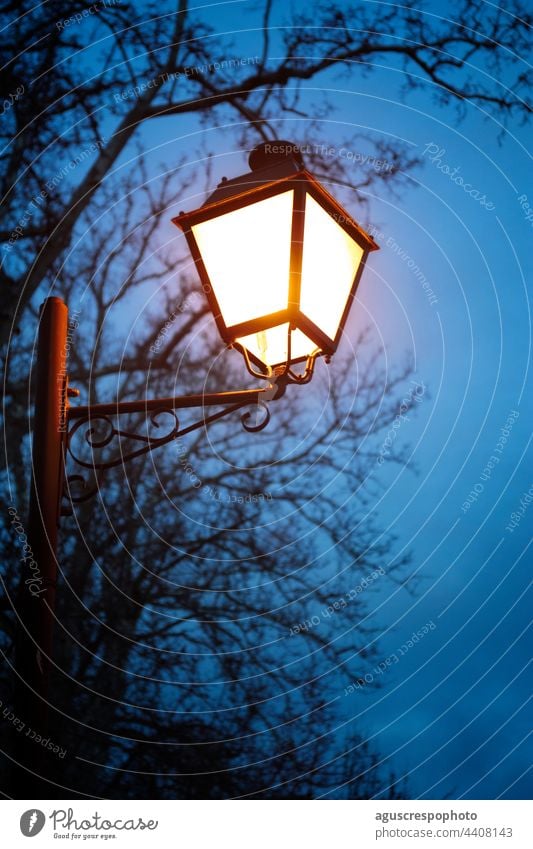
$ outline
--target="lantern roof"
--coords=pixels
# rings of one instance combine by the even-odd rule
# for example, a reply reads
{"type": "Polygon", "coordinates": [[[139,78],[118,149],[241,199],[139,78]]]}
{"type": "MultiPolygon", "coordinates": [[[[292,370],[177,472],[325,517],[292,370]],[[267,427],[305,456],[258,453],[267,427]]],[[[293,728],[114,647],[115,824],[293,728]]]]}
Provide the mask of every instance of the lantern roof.
{"type": "Polygon", "coordinates": [[[281,141],[261,144],[252,150],[249,159],[252,170],[240,176],[228,180],[224,177],[202,206],[190,212],[182,212],[171,220],[182,230],[199,221],[232,210],[236,200],[243,203],[253,202],[255,193],[259,193],[266,187],[275,184],[298,182],[305,184],[318,195],[317,200],[321,201],[333,218],[368,251],[380,250],[374,240],[346,211],[315,177],[305,168],[302,156],[297,147],[293,143],[281,141]]]}

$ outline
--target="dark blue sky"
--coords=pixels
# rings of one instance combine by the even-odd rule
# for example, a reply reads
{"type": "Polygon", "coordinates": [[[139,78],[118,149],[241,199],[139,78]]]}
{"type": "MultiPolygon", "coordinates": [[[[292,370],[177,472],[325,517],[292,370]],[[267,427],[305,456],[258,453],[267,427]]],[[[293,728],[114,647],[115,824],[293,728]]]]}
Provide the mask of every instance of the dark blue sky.
{"type": "MultiPolygon", "coordinates": [[[[378,183],[366,192],[369,206],[359,206],[356,194],[330,185],[356,219],[372,222],[381,250],[370,257],[343,344],[345,352],[362,327],[370,325],[374,339],[383,343],[391,371],[409,355],[424,397],[397,430],[397,445],[409,446],[413,470],[387,460],[373,469],[368,491],[379,481],[383,494],[371,506],[382,528],[398,538],[385,569],[406,550],[413,554],[413,590],[378,580],[368,596],[368,622],[378,629],[378,659],[369,663],[368,674],[382,683],[380,688],[365,687],[343,695],[344,683],[331,673],[325,681],[325,699],[337,699],[340,721],[336,733],[349,747],[355,733],[364,734],[399,778],[405,777],[409,795],[415,798],[528,798],[531,794],[530,696],[531,542],[533,480],[531,473],[531,314],[529,298],[533,221],[527,221],[527,202],[533,207],[529,129],[512,120],[505,128],[494,112],[466,102],[460,120],[455,107],[436,104],[434,84],[425,81],[417,91],[404,93],[405,74],[398,61],[387,64],[381,58],[370,73],[328,71],[302,85],[300,110],[316,118],[325,93],[332,109],[312,135],[340,153],[346,139],[358,133],[363,141],[353,154],[367,154],[364,137],[404,146],[422,165],[409,173],[395,197],[378,183]],[[426,632],[399,657],[401,648],[417,630],[426,632]],[[377,662],[389,663],[381,675],[374,670],[377,662]]],[[[170,171],[183,155],[190,164],[203,155],[202,143],[215,152],[211,188],[222,175],[233,176],[246,171],[246,161],[231,127],[204,126],[193,116],[152,120],[135,135],[155,176],[163,162],[170,171]]],[[[261,52],[261,5],[244,0],[206,8],[204,17],[218,32],[232,35],[233,56],[252,57],[261,52]]],[[[204,199],[204,182],[161,217],[161,244],[180,239],[169,219],[182,208],[192,208],[204,199]]],[[[307,119],[287,112],[275,122],[278,138],[304,140],[307,119]]],[[[273,63],[279,59],[279,32],[286,15],[281,2],[274,10],[270,51],[273,63]]],[[[329,624],[333,639],[347,624],[333,617],[329,624]]],[[[325,535],[316,539],[317,552],[327,545],[325,535]]],[[[354,172],[355,179],[365,178],[364,165],[354,172]]],[[[130,146],[121,162],[136,156],[130,146]]]]}
{"type": "MultiPolygon", "coordinates": [[[[406,776],[412,796],[469,798],[528,797],[531,792],[528,700],[532,689],[528,668],[530,653],[530,534],[533,507],[513,530],[505,530],[532,482],[530,469],[531,381],[528,370],[531,340],[531,318],[526,284],[531,278],[531,224],[518,199],[527,191],[533,202],[526,128],[512,124],[508,130],[481,108],[467,103],[461,122],[454,108],[435,105],[431,83],[402,99],[400,89],[404,77],[397,67],[379,68],[364,79],[357,71],[347,80],[330,71],[303,87],[302,107],[312,116],[324,89],[334,110],[319,126],[326,145],[338,146],[355,131],[405,145],[424,161],[395,200],[386,191],[371,193],[368,213],[347,201],[351,213],[375,223],[382,250],[371,257],[349,330],[371,323],[375,337],[383,340],[392,367],[408,350],[416,364],[416,378],[428,388],[424,402],[399,432],[399,440],[410,444],[418,475],[387,462],[375,471],[385,486],[383,497],[374,505],[381,524],[398,535],[397,549],[412,549],[419,588],[414,596],[388,585],[372,595],[371,621],[382,629],[378,657],[389,658],[413,633],[431,621],[437,626],[381,675],[382,687],[341,696],[341,710],[348,724],[339,730],[349,744],[352,725],[363,732],[389,760],[397,775],[406,776]],[[513,421],[506,442],[498,443],[510,416],[513,421]],[[462,506],[475,486],[477,498],[466,509],[462,506]],[[493,468],[481,478],[491,457],[493,468]],[[456,179],[460,174],[469,192],[456,179]]],[[[158,160],[188,155],[203,137],[221,156],[214,169],[230,176],[244,170],[244,157],[235,152],[229,133],[215,127],[200,129],[195,121],[163,119],[142,131],[147,146],[158,160]]],[[[230,4],[207,16],[211,24],[233,34],[236,55],[255,55],[259,49],[258,35],[249,30],[259,21],[249,4],[230,4]]],[[[277,127],[280,138],[305,137],[305,121],[281,114],[277,127]]],[[[335,695],[335,682],[329,675],[328,686],[335,695]]]]}
{"type": "MultiPolygon", "coordinates": [[[[532,515],[526,510],[517,528],[505,529],[531,485],[531,381],[529,369],[532,324],[526,283],[531,280],[531,227],[517,198],[532,191],[526,131],[516,126],[498,140],[499,126],[471,105],[460,125],[449,110],[440,110],[421,94],[379,116],[379,106],[373,104],[371,124],[402,136],[424,157],[425,166],[397,204],[375,196],[371,214],[379,219],[386,240],[359,297],[372,314],[393,358],[402,347],[410,348],[416,357],[418,378],[428,386],[430,396],[417,419],[402,426],[401,434],[411,443],[419,477],[396,469],[382,470],[389,488],[378,509],[414,554],[424,593],[413,602],[402,592],[384,599],[378,617],[387,629],[397,621],[399,630],[383,638],[392,653],[402,638],[432,618],[438,628],[388,673],[381,694],[367,693],[363,720],[372,736],[403,765],[414,793],[432,798],[448,792],[470,798],[529,797],[531,790],[530,708],[531,680],[528,670],[530,654],[530,544],[532,515]],[[439,300],[431,306],[406,260],[386,244],[390,237],[424,272],[439,300]],[[437,165],[459,168],[464,179],[495,207],[489,210],[468,194],[437,165]],[[463,507],[474,489],[471,504],[463,507]]],[[[380,90],[388,89],[387,72],[382,72],[380,90]]]]}
{"type": "MultiPolygon", "coordinates": [[[[533,509],[527,505],[516,528],[508,526],[531,485],[531,379],[529,373],[531,322],[528,289],[532,269],[531,250],[532,225],[519,199],[525,193],[533,205],[528,128],[512,123],[505,130],[495,115],[467,102],[461,121],[454,107],[436,106],[432,83],[402,99],[403,74],[398,66],[380,67],[364,78],[359,72],[342,79],[331,71],[303,86],[302,107],[312,116],[325,89],[334,109],[320,125],[324,143],[338,147],[354,131],[402,144],[423,161],[396,199],[379,189],[371,192],[368,214],[344,195],[351,214],[374,222],[382,250],[371,257],[349,328],[351,334],[367,323],[384,343],[391,367],[408,351],[414,359],[417,379],[427,387],[423,405],[399,428],[398,441],[410,445],[418,474],[386,462],[374,471],[384,485],[384,496],[373,506],[383,526],[398,535],[396,552],[409,548],[420,583],[415,594],[383,584],[372,596],[371,622],[380,627],[379,658],[386,660],[415,632],[431,621],[437,626],[383,673],[380,690],[362,689],[338,699],[347,724],[337,730],[349,744],[352,725],[363,732],[388,758],[397,775],[406,777],[412,797],[521,798],[531,795],[530,694],[530,537],[533,509]]],[[[190,153],[205,131],[211,147],[221,153],[215,169],[230,176],[243,170],[244,158],[235,152],[227,132],[214,127],[201,131],[195,122],[163,120],[143,131],[147,145],[159,146],[158,159],[190,153]]],[[[259,21],[251,5],[231,4],[208,16],[211,24],[232,32],[237,54],[254,55],[259,50],[258,36],[249,30],[259,21]]],[[[277,128],[279,138],[305,137],[305,120],[281,114],[277,128]]],[[[335,680],[330,675],[327,686],[335,696],[335,680]]]]}

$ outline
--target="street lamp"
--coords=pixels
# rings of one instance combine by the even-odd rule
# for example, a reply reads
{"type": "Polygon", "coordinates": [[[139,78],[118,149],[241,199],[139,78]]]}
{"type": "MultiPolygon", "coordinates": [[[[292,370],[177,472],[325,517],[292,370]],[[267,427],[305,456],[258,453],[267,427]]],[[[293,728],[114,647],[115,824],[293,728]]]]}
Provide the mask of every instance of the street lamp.
{"type": "MultiPolygon", "coordinates": [[[[72,504],[89,500],[99,489],[103,473],[250,405],[266,413],[262,421],[253,421],[249,411],[240,415],[244,429],[255,433],[267,425],[270,415],[266,402],[282,397],[288,385],[309,383],[317,356],[330,357],[337,349],[368,253],[379,247],[305,168],[298,147],[285,141],[260,144],[250,153],[250,173],[232,180],[223,180],[203,206],[173,220],[184,231],[220,334],[227,345],[239,349],[251,374],[268,382],[266,387],[245,390],[70,407],[68,399],[80,393],[69,387],[66,365],[68,309],[57,296],[46,299],[40,313],[32,452],[32,476],[27,540],[33,556],[25,558],[17,607],[18,621],[15,709],[17,717],[42,737],[45,732],[49,670],[51,666],[57,568],[56,548],[60,517],[72,513],[72,504]],[[134,413],[144,418],[145,428],[143,433],[123,429],[114,420],[134,413]],[[181,427],[176,411],[186,408],[202,409],[201,419],[181,427]],[[75,447],[81,436],[89,458],[75,447]],[[294,371],[294,365],[304,362],[304,371],[294,371]],[[87,479],[88,472],[96,479],[90,484],[87,479]],[[205,408],[219,408],[206,415],[205,408]],[[171,422],[164,432],[163,421],[171,422]]],[[[16,735],[18,760],[36,770],[36,756],[26,735],[16,735]]],[[[25,799],[36,795],[28,791],[29,772],[20,769],[15,780],[25,799]]]]}
{"type": "Polygon", "coordinates": [[[263,372],[305,361],[320,354],[330,357],[337,349],[368,253],[379,248],[370,236],[359,226],[305,167],[300,152],[294,144],[281,141],[260,144],[249,157],[251,172],[231,180],[224,179],[199,209],[182,213],[172,221],[184,231],[222,340],[236,347],[263,372]]]}

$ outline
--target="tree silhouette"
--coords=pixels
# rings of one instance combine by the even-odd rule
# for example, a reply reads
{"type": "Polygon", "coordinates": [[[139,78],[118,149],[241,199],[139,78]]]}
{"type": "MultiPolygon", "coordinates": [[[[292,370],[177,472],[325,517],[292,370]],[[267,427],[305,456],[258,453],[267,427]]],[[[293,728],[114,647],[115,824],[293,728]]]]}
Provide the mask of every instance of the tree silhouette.
{"type": "MultiPolygon", "coordinates": [[[[55,759],[48,794],[66,796],[218,798],[241,797],[393,796],[402,792],[346,712],[342,685],[357,678],[380,654],[370,603],[381,581],[398,581],[411,588],[408,556],[396,556],[392,537],[381,532],[374,507],[379,488],[375,471],[383,458],[383,442],[398,414],[411,374],[408,363],[392,372],[371,333],[355,320],[333,370],[322,364],[308,392],[295,387],[272,406],[272,421],[260,435],[246,434],[235,416],[107,473],[96,500],[78,504],[62,522],[51,735],[67,753],[55,759]]],[[[371,187],[396,192],[417,164],[405,148],[368,138],[374,156],[389,161],[388,169],[353,169],[321,152],[322,124],[329,107],[327,91],[308,114],[304,85],[332,68],[348,80],[383,60],[401,68],[408,89],[430,84],[438,100],[527,115],[525,74],[514,74],[511,50],[521,52],[531,19],[517,4],[506,12],[460,1],[454,20],[420,15],[409,3],[384,15],[368,7],[331,6],[312,17],[297,12],[281,30],[271,27],[274,3],[264,3],[261,38],[248,56],[189,6],[146,2],[134,14],[130,6],[75,3],[50,2],[35,10],[25,1],[3,6],[7,22],[0,41],[4,88],[13,95],[4,108],[1,227],[3,240],[0,341],[5,346],[6,460],[1,487],[23,517],[29,476],[29,384],[39,302],[52,289],[80,312],[69,353],[69,379],[88,402],[241,387],[246,383],[238,353],[221,350],[188,257],[166,224],[180,199],[213,186],[209,136],[199,142],[200,164],[192,157],[156,167],[142,152],[141,132],[158,121],[183,122],[195,116],[199,127],[219,126],[231,149],[275,137],[279,114],[304,118],[308,162],[318,176],[366,201],[371,187]],[[508,82],[477,85],[475,62],[508,82]]],[[[20,551],[8,517],[4,517],[3,691],[2,704],[10,704],[13,621],[10,602],[17,583],[20,551]]],[[[2,724],[3,750],[10,754],[10,725],[2,724]]],[[[407,456],[396,450],[386,461],[404,464],[407,456]]],[[[132,417],[130,431],[143,429],[143,419],[132,417]]],[[[345,146],[361,144],[356,135],[345,146]]]]}
{"type": "MultiPolygon", "coordinates": [[[[3,90],[10,94],[1,137],[4,156],[1,174],[2,218],[0,229],[3,241],[16,246],[3,263],[0,345],[6,343],[12,323],[14,298],[18,301],[15,322],[20,322],[24,308],[40,285],[54,274],[72,240],[79,217],[92,204],[102,182],[110,176],[144,123],[197,115],[209,125],[238,124],[245,142],[251,134],[268,140],[279,114],[310,117],[302,101],[302,84],[335,66],[343,75],[371,71],[374,62],[399,63],[407,89],[429,85],[441,103],[472,101],[484,109],[496,108],[501,119],[514,112],[526,116],[531,112],[526,97],[531,79],[515,58],[528,50],[531,14],[517,1],[504,10],[468,0],[456,3],[454,17],[421,14],[409,2],[384,13],[380,7],[338,4],[309,12],[308,4],[286,17],[280,30],[271,28],[275,3],[265,2],[260,39],[253,44],[254,52],[244,56],[229,37],[217,35],[206,12],[190,10],[187,1],[165,3],[145,1],[134,16],[130,4],[104,5],[72,2],[66,19],[64,2],[54,0],[37,7],[25,0],[4,5],[5,25],[0,42],[3,90]]],[[[393,162],[402,163],[401,149],[385,146],[393,162]]],[[[325,94],[322,111],[325,115],[329,103],[325,94]]],[[[311,141],[310,128],[306,121],[306,141],[311,141]]]]}

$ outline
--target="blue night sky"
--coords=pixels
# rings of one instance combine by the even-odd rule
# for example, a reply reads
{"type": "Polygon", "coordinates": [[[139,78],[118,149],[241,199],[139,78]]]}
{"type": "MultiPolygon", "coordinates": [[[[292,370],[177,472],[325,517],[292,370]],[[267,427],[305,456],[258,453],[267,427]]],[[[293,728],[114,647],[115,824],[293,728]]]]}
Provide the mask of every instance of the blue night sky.
{"type": "MultiPolygon", "coordinates": [[[[532,380],[530,375],[531,329],[530,291],[533,220],[527,220],[527,202],[533,208],[530,128],[512,119],[504,126],[494,110],[466,102],[460,106],[436,103],[434,84],[420,78],[421,87],[405,92],[406,75],[399,60],[379,58],[372,71],[355,66],[350,74],[331,68],[302,85],[299,110],[317,121],[311,137],[339,152],[349,138],[358,135],[361,155],[372,150],[364,138],[399,145],[421,163],[407,172],[395,195],[379,181],[361,191],[369,203],[360,204],[355,191],[328,184],[355,219],[372,228],[381,250],[370,255],[343,341],[345,353],[362,328],[370,325],[372,340],[383,343],[390,372],[410,357],[423,396],[397,430],[397,446],[409,449],[411,469],[387,460],[373,469],[368,493],[381,486],[381,495],[371,500],[371,511],[383,531],[396,537],[390,560],[412,552],[412,588],[378,580],[368,595],[367,623],[377,629],[378,655],[367,671],[372,675],[376,662],[390,660],[414,633],[431,623],[431,629],[379,676],[381,687],[360,688],[344,696],[344,683],[332,672],[325,678],[325,699],[336,699],[340,718],[337,733],[348,748],[354,733],[362,734],[386,761],[386,769],[405,781],[409,798],[527,798],[531,797],[530,548],[533,513],[531,461],[532,380]],[[325,95],[331,108],[326,116],[320,110],[325,95]]],[[[223,175],[230,177],[246,172],[247,161],[234,126],[215,127],[188,115],[153,119],[137,129],[135,140],[155,178],[185,158],[184,173],[213,151],[211,189],[223,175]]],[[[231,38],[234,56],[253,57],[262,51],[262,3],[237,0],[204,7],[203,17],[218,32],[231,38]]],[[[181,209],[191,209],[204,201],[206,188],[205,178],[160,217],[159,232],[163,247],[174,240],[177,253],[184,243],[169,219],[181,209]]],[[[286,111],[272,123],[279,139],[305,140],[308,118],[286,111]]],[[[285,4],[274,5],[269,52],[274,65],[279,58],[285,4]]],[[[129,167],[136,150],[129,144],[117,166],[129,167]]],[[[424,4],[434,14],[450,13],[450,4],[424,4]]],[[[316,535],[316,553],[327,550],[328,539],[316,535]]],[[[330,619],[332,640],[346,626],[330,619]]],[[[354,182],[363,180],[366,165],[354,166],[354,182]]],[[[144,290],[135,294],[144,309],[150,299],[144,290]]],[[[310,12],[310,4],[297,1],[292,7],[310,12]]],[[[317,389],[313,383],[306,391],[306,404],[317,389]]],[[[116,126],[116,115],[109,118],[109,132],[116,126]]],[[[506,85],[505,74],[493,86],[506,85]]],[[[123,321],[125,335],[133,322],[123,321]]]]}
{"type": "MultiPolygon", "coordinates": [[[[327,91],[333,110],[319,125],[325,145],[338,146],[355,131],[402,144],[422,160],[396,199],[383,189],[370,193],[368,210],[359,210],[352,195],[341,194],[352,215],[374,225],[382,251],[371,256],[348,332],[368,324],[384,343],[391,366],[409,352],[415,363],[416,379],[427,388],[424,401],[399,431],[398,440],[410,446],[417,474],[391,463],[375,471],[385,485],[384,495],[373,506],[383,527],[397,534],[396,551],[410,549],[420,585],[413,596],[400,587],[375,590],[369,619],[380,627],[379,658],[386,659],[428,621],[437,626],[382,675],[382,688],[359,690],[341,698],[346,724],[337,731],[348,739],[352,721],[388,758],[397,775],[406,777],[412,797],[527,798],[530,794],[530,653],[530,534],[532,513],[526,509],[516,527],[507,528],[532,484],[530,468],[531,380],[529,373],[531,322],[528,287],[531,276],[531,223],[518,198],[527,193],[533,203],[527,128],[514,124],[505,130],[496,117],[469,103],[460,122],[454,107],[436,105],[430,83],[402,99],[403,72],[395,65],[342,79],[332,70],[303,85],[302,107],[312,116],[322,92],[327,91]],[[420,268],[436,298],[431,301],[412,268],[420,268]],[[471,194],[451,178],[460,174],[471,194]],[[478,491],[467,509],[463,506],[476,486],[478,491]],[[499,441],[506,426],[506,442],[499,441]]],[[[226,128],[199,128],[195,121],[161,120],[143,131],[144,142],[171,166],[173,157],[191,153],[201,136],[218,155],[213,179],[243,172],[245,163],[226,128]]],[[[233,33],[236,54],[253,55],[258,51],[257,14],[249,4],[229,4],[209,13],[210,23],[233,33]]],[[[279,115],[278,138],[305,138],[305,122],[299,117],[279,115]]],[[[333,695],[336,681],[327,679],[333,695]]],[[[194,206],[193,196],[182,205],[194,206]]]]}

